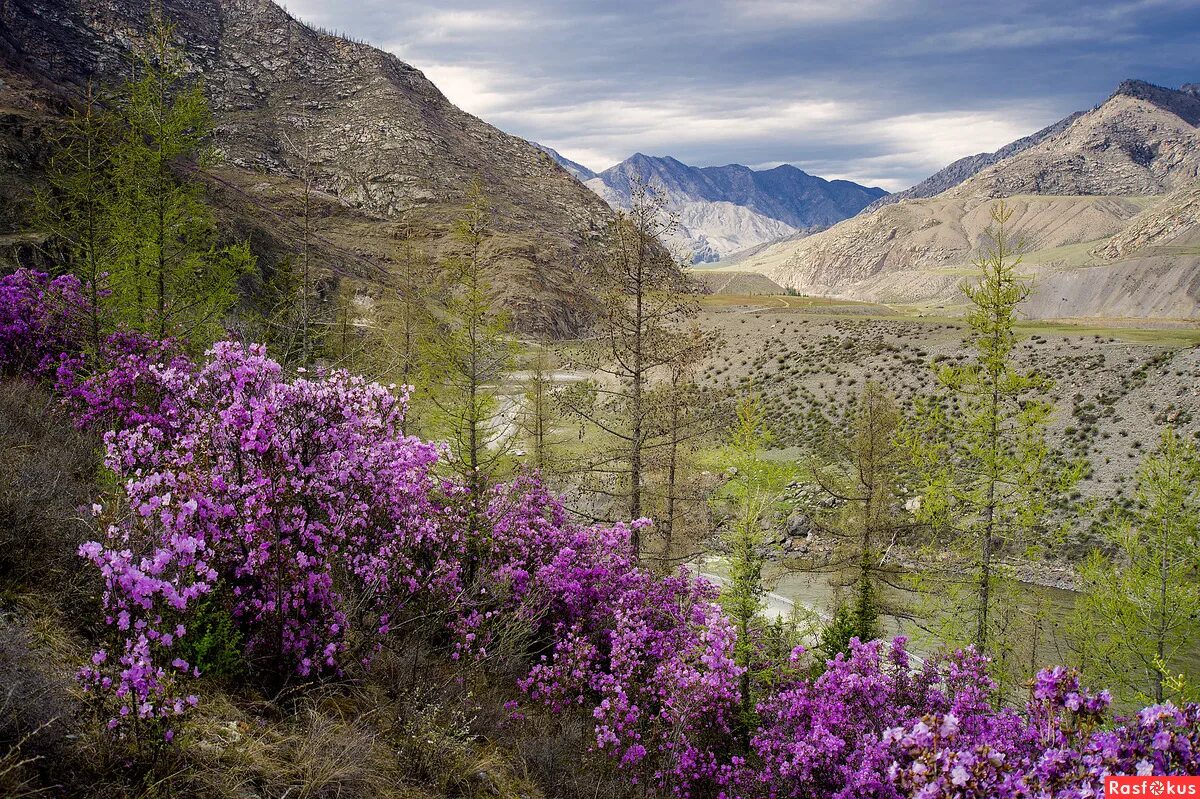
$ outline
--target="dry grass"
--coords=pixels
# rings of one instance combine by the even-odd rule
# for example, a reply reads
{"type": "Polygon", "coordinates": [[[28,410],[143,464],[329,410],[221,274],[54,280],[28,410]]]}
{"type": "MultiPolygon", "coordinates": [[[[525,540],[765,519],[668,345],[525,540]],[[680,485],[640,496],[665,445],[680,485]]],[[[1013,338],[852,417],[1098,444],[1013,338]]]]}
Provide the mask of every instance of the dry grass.
{"type": "Polygon", "coordinates": [[[173,790],[197,796],[236,797],[248,795],[297,799],[389,797],[408,796],[403,788],[404,776],[395,757],[374,727],[366,720],[337,712],[318,701],[308,701],[293,715],[272,723],[266,718],[248,715],[226,697],[207,698],[202,717],[192,726],[181,744],[180,772],[170,779],[173,790]]]}
{"type": "Polygon", "coordinates": [[[291,709],[275,703],[237,704],[228,697],[207,698],[200,715],[181,744],[180,760],[169,780],[174,795],[221,797],[261,796],[276,799],[353,799],[374,797],[531,797],[541,794],[527,779],[523,767],[475,732],[461,702],[468,697],[453,690],[444,695],[415,691],[391,691],[375,678],[357,686],[335,685],[308,691],[291,709]]]}
{"type": "Polygon", "coordinates": [[[34,590],[58,597],[60,606],[68,607],[86,592],[85,571],[78,568],[76,550],[90,530],[81,519],[81,509],[90,506],[99,462],[97,439],[74,430],[57,400],[47,391],[21,380],[0,381],[0,598],[14,598],[34,590]]]}

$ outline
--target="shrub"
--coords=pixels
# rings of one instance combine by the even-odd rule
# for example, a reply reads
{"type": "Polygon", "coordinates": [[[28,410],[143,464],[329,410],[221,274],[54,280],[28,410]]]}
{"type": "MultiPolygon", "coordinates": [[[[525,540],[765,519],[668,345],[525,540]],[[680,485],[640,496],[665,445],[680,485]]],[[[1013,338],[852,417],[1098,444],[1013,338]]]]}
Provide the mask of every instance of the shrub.
{"type": "MultiPolygon", "coordinates": [[[[400,434],[403,404],[385,388],[342,372],[288,381],[261,348],[222,343],[210,351],[208,362],[194,372],[171,365],[154,367],[155,392],[168,412],[148,414],[145,421],[106,435],[106,465],[121,479],[124,492],[99,511],[107,535],[80,548],[104,577],[107,620],[115,634],[112,651],[99,650],[83,675],[86,684],[116,697],[115,729],[126,720],[163,722],[195,702],[180,685],[199,668],[179,654],[199,607],[208,607],[210,620],[218,611],[204,599],[228,598],[226,610],[245,638],[247,654],[272,671],[313,676],[367,657],[409,602],[429,593],[456,594],[462,541],[441,525],[437,485],[431,473],[437,449],[400,434]]],[[[112,380],[129,385],[121,360],[112,380]]],[[[97,390],[87,394],[106,403],[113,393],[97,390]]],[[[192,632],[191,652],[204,643],[192,632]]]]}
{"type": "Polygon", "coordinates": [[[20,268],[12,274],[0,276],[0,374],[52,376],[61,363],[71,360],[83,349],[88,305],[83,285],[73,274],[50,278],[48,274],[20,268]]]}

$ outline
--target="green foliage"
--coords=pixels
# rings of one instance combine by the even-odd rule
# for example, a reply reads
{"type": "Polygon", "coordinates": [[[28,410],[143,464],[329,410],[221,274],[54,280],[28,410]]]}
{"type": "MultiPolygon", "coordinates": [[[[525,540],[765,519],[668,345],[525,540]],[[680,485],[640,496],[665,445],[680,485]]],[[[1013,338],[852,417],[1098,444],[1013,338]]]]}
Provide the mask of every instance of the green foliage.
{"type": "Polygon", "coordinates": [[[116,255],[110,267],[116,322],[159,337],[179,336],[200,348],[219,335],[225,311],[234,303],[237,278],[254,266],[254,258],[246,245],[219,247],[215,218],[204,200],[202,184],[182,175],[209,157],[207,143],[211,128],[208,106],[200,85],[187,82],[181,57],[172,45],[173,27],[158,19],[151,29],[148,48],[134,63],[134,78],[122,88],[117,108],[121,128],[111,155],[114,192],[110,220],[116,255]]]}
{"type": "Polygon", "coordinates": [[[1129,509],[1113,504],[1104,530],[1113,554],[1110,558],[1097,550],[1082,569],[1083,596],[1077,607],[1076,638],[1084,670],[1116,689],[1125,699],[1159,701],[1185,692],[1189,676],[1178,671],[1188,655],[1194,656],[1196,640],[1200,640],[1200,456],[1194,443],[1183,440],[1171,427],[1164,430],[1157,451],[1146,457],[1138,474],[1136,501],[1129,509]]]}
{"type": "MultiPolygon", "coordinates": [[[[1044,435],[1052,407],[1045,398],[1051,387],[1050,379],[1036,372],[1021,372],[1014,363],[1016,307],[1032,290],[1015,272],[1020,260],[1005,228],[1013,213],[1001,201],[992,210],[991,240],[975,263],[981,275],[978,284],[965,289],[971,306],[967,316],[974,358],[961,365],[941,364],[936,371],[943,393],[938,399],[916,402],[917,421],[909,430],[908,441],[922,485],[919,517],[943,540],[960,550],[953,574],[945,575],[936,591],[926,594],[945,641],[950,647],[970,643],[991,654],[1006,648],[1011,630],[1001,620],[1002,595],[1013,589],[996,559],[1036,533],[1048,534],[1042,527],[1052,503],[1079,478],[1081,466],[1058,467],[1044,435]],[[966,590],[961,577],[968,575],[974,590],[966,590]]],[[[1011,675],[996,675],[1003,682],[1011,675]]]]}
{"type": "Polygon", "coordinates": [[[109,283],[108,276],[117,254],[117,242],[114,233],[113,141],[120,121],[105,109],[90,83],[83,108],[73,112],[50,160],[46,187],[36,194],[31,222],[36,227],[51,234],[52,255],[83,280],[89,295],[89,346],[93,352],[98,350],[103,336],[112,326],[112,298],[104,295],[109,283]]]}
{"type": "MultiPolygon", "coordinates": [[[[322,342],[316,328],[328,330],[324,343],[326,352],[340,364],[378,381],[411,387],[403,428],[405,434],[448,435],[451,430],[448,415],[455,412],[442,381],[459,366],[441,363],[449,342],[440,341],[445,329],[469,330],[469,321],[462,316],[463,306],[453,305],[454,293],[463,293],[461,264],[451,259],[451,263],[439,265],[430,253],[430,244],[418,233],[406,226],[397,229],[393,261],[384,285],[370,303],[355,303],[354,287],[344,286],[337,300],[332,320],[317,321],[315,308],[309,312],[314,318],[311,348],[319,353],[322,342]],[[440,411],[434,401],[439,398],[446,407],[440,411]]],[[[484,264],[481,281],[486,301],[489,265],[484,264]]],[[[502,346],[507,335],[502,324],[495,343],[502,346]]],[[[458,338],[453,345],[470,344],[458,338]]],[[[456,381],[462,385],[462,374],[456,381]]]]}
{"type": "Polygon", "coordinates": [[[290,257],[282,260],[249,286],[246,297],[238,309],[237,324],[241,338],[266,345],[274,357],[284,364],[303,364],[305,347],[301,323],[303,278],[298,262],[290,257]]]}
{"type": "Polygon", "coordinates": [[[448,294],[441,312],[440,335],[430,345],[428,363],[436,416],[432,421],[436,431],[450,442],[449,464],[469,490],[472,521],[480,517],[486,490],[504,466],[508,443],[498,391],[499,383],[514,369],[517,347],[508,316],[492,298],[495,261],[488,248],[491,231],[491,208],[478,180],[469,188],[467,204],[452,231],[459,251],[442,264],[448,294]]]}
{"type": "Polygon", "coordinates": [[[434,310],[444,299],[444,287],[435,262],[423,242],[407,232],[399,240],[397,251],[397,265],[392,274],[394,293],[382,306],[379,316],[381,333],[371,351],[389,353],[386,367],[375,366],[375,373],[391,375],[399,379],[400,384],[412,387],[408,408],[404,422],[404,432],[411,433],[420,429],[421,419],[428,406],[433,372],[431,354],[438,332],[434,310]]]}
{"type": "Polygon", "coordinates": [[[741,399],[736,408],[736,418],[729,434],[726,456],[735,473],[715,499],[728,501],[733,513],[723,534],[723,540],[729,554],[729,581],[720,596],[721,604],[734,623],[737,634],[734,650],[735,661],[744,671],[742,677],[742,720],[748,730],[752,724],[756,685],[754,679],[758,657],[758,644],[761,612],[767,590],[762,576],[767,552],[763,533],[764,523],[769,524],[780,501],[780,493],[786,482],[786,469],[763,458],[761,453],[771,442],[760,397],[751,392],[741,399]]]}
{"type": "Polygon", "coordinates": [[[830,659],[841,653],[849,654],[850,650],[850,641],[855,638],[863,642],[879,639],[883,633],[879,620],[880,610],[876,597],[876,588],[871,581],[865,580],[855,584],[855,592],[852,600],[839,604],[829,623],[822,628],[818,648],[830,659]]]}
{"type": "Polygon", "coordinates": [[[114,327],[123,326],[159,337],[177,336],[199,350],[221,335],[225,312],[234,304],[238,279],[256,264],[247,245],[220,246],[215,218],[205,202],[203,185],[189,175],[209,158],[210,115],[201,87],[186,78],[183,62],[173,45],[174,28],[157,16],[150,29],[148,46],[136,57],[130,79],[116,94],[110,111],[90,87],[83,107],[74,113],[51,159],[46,189],[37,195],[30,223],[50,234],[51,253],[86,282],[90,291],[89,345],[93,351],[114,327]]]}
{"type": "Polygon", "coordinates": [[[223,680],[235,678],[245,673],[246,664],[243,655],[245,644],[236,624],[227,609],[228,604],[212,595],[197,604],[195,616],[189,615],[187,635],[180,639],[180,656],[207,677],[223,680]]]}
{"type": "Polygon", "coordinates": [[[561,415],[553,378],[552,352],[546,347],[538,346],[531,354],[526,366],[527,376],[523,382],[517,421],[527,450],[529,465],[543,474],[556,469],[556,451],[558,442],[555,437],[554,428],[561,415]]]}
{"type": "Polygon", "coordinates": [[[837,541],[838,551],[835,566],[849,574],[854,599],[838,608],[829,635],[830,649],[823,646],[828,654],[848,650],[849,639],[871,640],[879,636],[879,589],[887,550],[911,524],[901,508],[903,485],[908,476],[905,454],[898,441],[902,417],[893,399],[878,383],[868,381],[851,413],[848,433],[830,436],[823,463],[813,468],[814,481],[832,508],[816,510],[818,527],[837,541]]]}
{"type": "Polygon", "coordinates": [[[1162,658],[1155,658],[1155,668],[1162,675],[1163,691],[1164,695],[1174,697],[1178,703],[1195,703],[1200,701],[1200,686],[1193,682],[1185,672],[1172,672],[1162,658]]]}

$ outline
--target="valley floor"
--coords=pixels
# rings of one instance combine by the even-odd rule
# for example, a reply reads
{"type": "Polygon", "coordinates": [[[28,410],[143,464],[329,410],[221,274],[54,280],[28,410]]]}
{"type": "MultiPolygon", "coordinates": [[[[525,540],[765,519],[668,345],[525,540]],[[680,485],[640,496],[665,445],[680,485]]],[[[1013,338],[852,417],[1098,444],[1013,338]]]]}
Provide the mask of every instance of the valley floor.
{"type": "MultiPolygon", "coordinates": [[[[936,316],[909,308],[808,297],[710,295],[702,300],[701,326],[720,334],[725,344],[706,365],[703,376],[711,386],[754,387],[764,398],[777,442],[789,455],[809,449],[868,379],[883,384],[906,408],[917,394],[932,392],[937,384],[932,364],[957,361],[965,357],[966,328],[960,317],[936,316]]],[[[1049,434],[1069,456],[1086,458],[1092,471],[1078,488],[1083,497],[1121,496],[1128,492],[1141,452],[1169,422],[1189,438],[1200,436],[1200,324],[1165,321],[1150,325],[1141,320],[1027,321],[1020,324],[1019,367],[1039,370],[1054,380],[1055,417],[1049,434]]]]}

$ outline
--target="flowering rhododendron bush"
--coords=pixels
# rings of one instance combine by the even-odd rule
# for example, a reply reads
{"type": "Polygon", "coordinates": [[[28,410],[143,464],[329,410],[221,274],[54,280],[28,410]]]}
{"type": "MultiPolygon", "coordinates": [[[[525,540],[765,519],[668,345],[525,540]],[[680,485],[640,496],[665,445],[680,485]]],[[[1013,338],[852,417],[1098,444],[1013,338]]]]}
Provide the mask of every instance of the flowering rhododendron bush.
{"type": "Polygon", "coordinates": [[[740,672],[733,659],[734,627],[716,603],[716,591],[709,583],[684,574],[662,577],[641,569],[633,562],[630,529],[649,524],[644,518],[629,525],[584,528],[567,524],[561,506],[538,485],[520,481],[500,490],[488,509],[495,531],[492,595],[504,596],[503,584],[509,587],[510,610],[534,621],[538,660],[520,686],[531,699],[559,713],[580,707],[594,719],[594,747],[612,755],[630,774],[688,794],[694,787],[726,785],[732,770],[725,756],[739,699],[738,680],[740,672]]]}
{"type": "Polygon", "coordinates": [[[82,355],[64,359],[57,368],[55,389],[62,394],[73,411],[76,424],[80,427],[106,431],[120,431],[148,423],[165,435],[173,433],[181,418],[181,402],[184,398],[179,390],[194,372],[194,366],[175,340],[158,340],[140,333],[119,330],[107,337],[101,345],[98,359],[101,369],[90,373],[82,355]]]}
{"type": "Polygon", "coordinates": [[[1042,671],[1035,680],[1024,717],[1006,709],[966,719],[951,710],[929,713],[908,724],[888,729],[869,754],[865,765],[884,778],[861,780],[859,785],[872,787],[849,795],[892,797],[1053,797],[1068,799],[1103,796],[1104,777],[1111,774],[1167,775],[1200,773],[1200,704],[1179,709],[1169,704],[1147,707],[1125,723],[1104,727],[1110,699],[1107,692],[1093,693],[1081,688],[1077,673],[1060,667],[1042,671]]]}
{"type": "Polygon", "coordinates": [[[81,349],[89,304],[82,283],[73,274],[50,278],[48,274],[27,269],[20,269],[11,274],[0,276],[0,373],[32,374],[40,376],[52,376],[61,362],[74,358],[81,349]]]}
{"type": "Polygon", "coordinates": [[[762,766],[755,777],[773,795],[792,796],[822,796],[854,796],[880,789],[887,776],[864,766],[872,751],[866,743],[880,739],[887,729],[932,712],[953,712],[970,721],[991,715],[989,700],[993,687],[985,673],[986,662],[969,651],[927,660],[916,669],[901,637],[885,649],[883,642],[854,643],[849,656],[839,654],[816,680],[798,680],[760,703],[758,710],[761,723],[750,743],[762,766]]]}
{"type": "Polygon", "coordinates": [[[434,628],[433,642],[464,668],[487,668],[496,656],[518,671],[522,700],[509,708],[518,717],[523,705],[589,719],[591,749],[611,759],[631,781],[679,796],[787,798],[1095,797],[1108,774],[1200,774],[1200,706],[1153,705],[1129,719],[1112,719],[1109,695],[1081,687],[1077,673],[1058,667],[1038,675],[1025,708],[1002,708],[985,659],[970,650],[915,661],[903,641],[854,643],[815,679],[803,678],[806,654],[798,648],[757,702],[752,719],[741,713],[741,672],[734,659],[735,628],[716,603],[716,588],[685,573],[662,575],[641,567],[632,556],[631,532],[648,520],[600,527],[575,524],[537,478],[526,476],[491,489],[479,539],[468,542],[464,489],[437,476],[438,447],[401,433],[405,396],[339,369],[290,375],[260,347],[224,342],[193,362],[174,344],[123,333],[112,336],[96,358],[84,360],[77,283],[22,272],[0,283],[7,304],[0,311],[0,367],[55,383],[81,425],[104,430],[105,460],[119,488],[93,506],[100,535],[79,551],[102,575],[106,640],[79,677],[112,711],[108,724],[120,735],[171,737],[188,711],[203,700],[191,643],[215,607],[230,620],[240,655],[257,673],[309,680],[362,676],[361,666],[417,619],[434,628]]]}
{"type": "Polygon", "coordinates": [[[185,708],[174,685],[196,668],[176,655],[179,641],[188,635],[188,612],[200,598],[218,591],[245,635],[248,657],[306,676],[341,670],[347,657],[365,658],[411,604],[448,600],[458,592],[461,543],[455,526],[447,524],[440,483],[431,473],[437,448],[399,433],[404,403],[385,388],[342,371],[288,380],[261,347],[224,343],[214,347],[200,368],[173,356],[153,363],[143,348],[115,361],[112,370],[80,383],[91,411],[115,412],[126,425],[105,435],[106,465],[123,483],[120,507],[97,509],[107,522],[104,540],[86,543],[80,552],[102,570],[108,620],[124,637],[117,652],[99,652],[84,677],[90,684],[113,690],[122,703],[115,723],[132,713],[144,718],[175,714],[185,708]],[[135,385],[156,398],[157,406],[138,414],[116,400],[135,385]]]}

